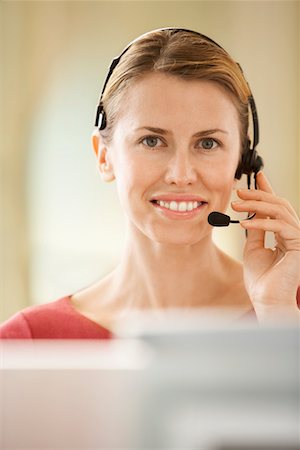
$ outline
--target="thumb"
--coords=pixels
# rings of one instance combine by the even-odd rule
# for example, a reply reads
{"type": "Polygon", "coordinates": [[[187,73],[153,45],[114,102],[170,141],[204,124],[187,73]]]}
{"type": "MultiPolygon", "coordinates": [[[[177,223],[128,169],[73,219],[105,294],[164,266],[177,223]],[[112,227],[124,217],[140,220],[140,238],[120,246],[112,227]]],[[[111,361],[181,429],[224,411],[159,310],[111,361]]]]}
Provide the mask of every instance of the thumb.
{"type": "Polygon", "coordinates": [[[247,231],[247,237],[244,249],[244,253],[246,254],[247,253],[255,250],[264,248],[265,240],[265,230],[255,229],[252,228],[254,224],[255,220],[255,218],[252,219],[250,219],[252,223],[251,224],[251,229],[248,228],[249,220],[245,220],[240,222],[241,226],[247,231]]]}

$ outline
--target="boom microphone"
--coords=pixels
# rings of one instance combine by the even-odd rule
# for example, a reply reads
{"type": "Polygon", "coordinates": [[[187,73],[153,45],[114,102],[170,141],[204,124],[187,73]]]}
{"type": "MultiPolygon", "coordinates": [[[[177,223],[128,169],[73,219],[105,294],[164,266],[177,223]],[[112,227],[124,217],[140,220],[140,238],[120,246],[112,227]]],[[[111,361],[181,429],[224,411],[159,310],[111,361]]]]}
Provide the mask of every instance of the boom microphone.
{"type": "MultiPolygon", "coordinates": [[[[219,212],[214,211],[216,212],[212,212],[209,214],[207,219],[209,224],[216,227],[220,227],[229,226],[230,223],[240,223],[240,221],[238,220],[231,220],[230,216],[227,215],[219,212]]],[[[255,215],[255,213],[250,216],[243,220],[248,220],[252,219],[255,215]]]]}

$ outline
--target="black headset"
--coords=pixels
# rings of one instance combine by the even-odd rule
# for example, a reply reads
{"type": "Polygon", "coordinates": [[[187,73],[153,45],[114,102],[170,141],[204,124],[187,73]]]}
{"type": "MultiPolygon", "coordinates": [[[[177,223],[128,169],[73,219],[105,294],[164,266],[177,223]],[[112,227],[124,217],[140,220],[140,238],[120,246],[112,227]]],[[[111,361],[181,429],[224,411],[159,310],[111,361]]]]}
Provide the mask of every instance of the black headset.
{"type": "MultiPolygon", "coordinates": [[[[257,110],[253,96],[250,94],[248,101],[252,116],[253,132],[253,137],[252,142],[248,139],[245,147],[243,150],[240,161],[235,174],[235,179],[240,179],[243,174],[247,174],[247,180],[248,188],[250,188],[251,180],[251,175],[253,172],[254,176],[255,188],[257,188],[256,183],[256,175],[263,166],[263,159],[257,154],[256,147],[259,141],[259,128],[257,110]]],[[[128,51],[132,44],[149,33],[146,33],[129,43],[119,56],[115,57],[111,62],[108,73],[104,82],[96,112],[95,125],[100,131],[106,128],[107,124],[106,114],[105,113],[102,102],[103,95],[108,82],[115,68],[124,54],[128,51]]],[[[172,31],[176,33],[181,31],[195,34],[201,37],[205,40],[222,49],[226,53],[227,53],[221,46],[210,38],[198,32],[192,30],[181,28],[161,28],[153,31],[172,31]]],[[[241,66],[237,63],[242,74],[245,79],[241,66]]]]}

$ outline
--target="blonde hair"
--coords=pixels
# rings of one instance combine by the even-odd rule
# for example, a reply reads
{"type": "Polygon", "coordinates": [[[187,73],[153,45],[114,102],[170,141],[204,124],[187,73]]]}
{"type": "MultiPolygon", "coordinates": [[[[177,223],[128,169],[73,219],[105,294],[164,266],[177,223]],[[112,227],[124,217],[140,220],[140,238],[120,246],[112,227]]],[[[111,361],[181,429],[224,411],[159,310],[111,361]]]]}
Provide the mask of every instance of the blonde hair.
{"type": "Polygon", "coordinates": [[[240,67],[223,48],[206,37],[196,32],[174,29],[162,29],[148,32],[135,40],[124,53],[108,81],[101,99],[101,103],[106,115],[107,127],[100,133],[107,143],[111,140],[114,125],[115,125],[123,96],[134,82],[149,73],[164,73],[192,80],[206,80],[215,82],[222,86],[231,96],[236,106],[240,122],[241,139],[242,149],[246,146],[248,139],[247,135],[248,129],[248,103],[251,93],[247,82],[244,77],[240,67]]]}

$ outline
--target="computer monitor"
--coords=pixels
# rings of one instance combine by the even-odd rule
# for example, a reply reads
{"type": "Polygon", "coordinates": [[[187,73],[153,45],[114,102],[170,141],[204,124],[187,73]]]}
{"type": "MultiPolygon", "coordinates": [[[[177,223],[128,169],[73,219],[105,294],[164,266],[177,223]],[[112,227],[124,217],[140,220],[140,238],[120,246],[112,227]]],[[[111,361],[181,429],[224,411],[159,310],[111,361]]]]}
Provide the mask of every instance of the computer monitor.
{"type": "Polygon", "coordinates": [[[0,344],[1,356],[0,390],[1,410],[1,449],[58,449],[62,450],[95,449],[250,450],[299,450],[299,329],[295,327],[269,327],[245,326],[217,328],[213,327],[196,328],[195,323],[179,330],[173,327],[140,330],[134,338],[122,338],[111,341],[8,341],[2,340],[0,344]]]}

